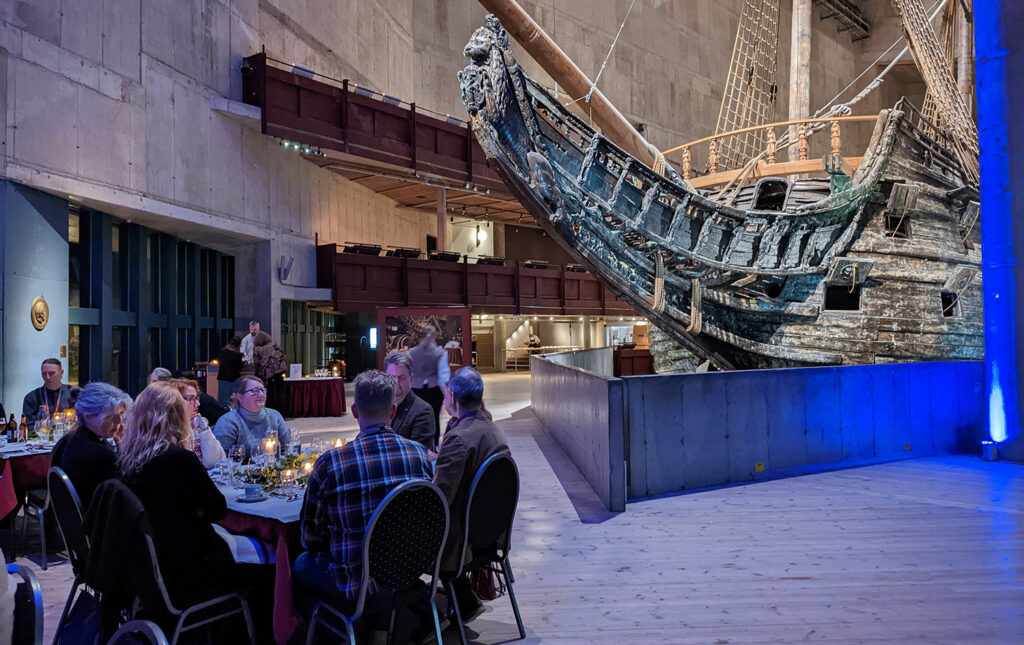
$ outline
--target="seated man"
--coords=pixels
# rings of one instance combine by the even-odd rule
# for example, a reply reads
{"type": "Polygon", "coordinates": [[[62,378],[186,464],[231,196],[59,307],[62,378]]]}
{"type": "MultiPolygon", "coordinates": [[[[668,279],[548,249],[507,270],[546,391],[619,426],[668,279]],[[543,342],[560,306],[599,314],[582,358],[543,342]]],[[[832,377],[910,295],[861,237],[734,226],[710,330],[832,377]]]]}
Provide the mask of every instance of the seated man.
{"type": "MultiPolygon", "coordinates": [[[[446,580],[451,579],[464,562],[459,562],[465,536],[465,518],[470,484],[482,464],[492,455],[510,450],[504,432],[490,420],[490,416],[481,413],[484,386],[480,374],[471,367],[463,367],[454,374],[448,382],[444,402],[445,407],[455,420],[445,434],[438,451],[434,481],[445,495],[450,507],[450,527],[441,562],[441,575],[446,580]]],[[[480,615],[483,607],[470,588],[467,575],[463,575],[453,581],[460,613],[465,623],[480,615]]],[[[467,561],[473,556],[467,550],[467,561]]]]}
{"type": "Polygon", "coordinates": [[[413,372],[413,363],[407,353],[393,352],[387,355],[384,362],[386,373],[395,379],[395,403],[397,410],[391,424],[394,431],[401,436],[418,442],[429,450],[433,450],[436,431],[433,410],[430,405],[411,391],[413,372]]]}
{"type": "Polygon", "coordinates": [[[44,384],[40,387],[33,390],[24,397],[22,413],[30,429],[37,420],[41,418],[41,413],[51,416],[56,413],[66,411],[70,406],[70,388],[62,383],[63,374],[62,363],[58,358],[47,358],[42,362],[41,373],[44,384]]]}
{"type": "Polygon", "coordinates": [[[394,413],[394,379],[379,371],[370,369],[355,379],[352,412],[360,427],[357,437],[342,447],[329,450],[319,457],[309,479],[301,512],[301,538],[306,551],[298,557],[294,569],[295,577],[308,586],[328,596],[356,599],[359,591],[363,540],[370,517],[379,504],[395,486],[411,479],[430,479],[432,470],[425,447],[398,435],[388,425],[394,413]]]}

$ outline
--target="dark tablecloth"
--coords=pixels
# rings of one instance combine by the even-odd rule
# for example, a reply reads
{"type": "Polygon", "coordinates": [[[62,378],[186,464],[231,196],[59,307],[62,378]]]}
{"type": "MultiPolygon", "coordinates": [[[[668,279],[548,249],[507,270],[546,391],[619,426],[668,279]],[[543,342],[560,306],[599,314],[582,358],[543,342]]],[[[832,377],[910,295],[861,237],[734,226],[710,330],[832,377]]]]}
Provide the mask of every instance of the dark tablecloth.
{"type": "Polygon", "coordinates": [[[272,622],[275,642],[286,644],[303,620],[294,609],[292,582],[292,563],[300,548],[299,523],[295,522],[286,524],[278,520],[243,513],[229,509],[226,518],[219,523],[232,532],[255,537],[275,546],[275,578],[272,622]],[[296,550],[293,558],[290,546],[296,550]]]}
{"type": "Polygon", "coordinates": [[[330,379],[315,379],[287,380],[283,381],[284,393],[284,401],[279,410],[283,416],[290,418],[299,417],[313,417],[342,416],[347,410],[346,404],[344,382],[340,377],[330,379]]]}
{"type": "Polygon", "coordinates": [[[0,519],[17,508],[22,501],[27,490],[46,487],[46,477],[51,461],[51,456],[49,452],[20,456],[0,460],[2,466],[0,484],[0,519]]]}

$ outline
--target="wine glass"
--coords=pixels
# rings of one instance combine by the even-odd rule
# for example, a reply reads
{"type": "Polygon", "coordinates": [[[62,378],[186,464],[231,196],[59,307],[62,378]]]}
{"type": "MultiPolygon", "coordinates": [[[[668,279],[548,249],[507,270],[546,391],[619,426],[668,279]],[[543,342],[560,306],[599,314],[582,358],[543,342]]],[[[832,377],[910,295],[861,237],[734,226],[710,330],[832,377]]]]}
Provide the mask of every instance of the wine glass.
{"type": "Polygon", "coordinates": [[[229,459],[233,462],[232,473],[232,477],[236,487],[240,487],[241,483],[241,470],[243,466],[248,460],[248,454],[245,446],[238,445],[231,448],[229,452],[229,459]]]}

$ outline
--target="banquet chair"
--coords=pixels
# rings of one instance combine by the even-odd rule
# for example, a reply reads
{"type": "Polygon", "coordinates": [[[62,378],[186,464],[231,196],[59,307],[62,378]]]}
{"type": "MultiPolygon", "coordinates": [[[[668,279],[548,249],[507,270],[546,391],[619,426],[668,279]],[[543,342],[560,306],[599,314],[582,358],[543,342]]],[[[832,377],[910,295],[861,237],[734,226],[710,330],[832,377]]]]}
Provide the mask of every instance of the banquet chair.
{"type": "Polygon", "coordinates": [[[12,564],[7,566],[7,573],[21,577],[15,592],[14,621],[11,644],[16,645],[42,645],[43,639],[43,602],[40,584],[32,571],[28,567],[12,564]]]}
{"type": "Polygon", "coordinates": [[[81,584],[83,568],[88,556],[89,544],[83,530],[83,508],[75,487],[62,469],[56,466],[50,468],[47,476],[50,504],[53,510],[57,525],[66,546],[74,577],[72,585],[55,632],[54,643],[58,640],[62,628],[81,584]]]}
{"type": "Polygon", "coordinates": [[[23,508],[24,516],[22,523],[22,533],[21,540],[22,544],[26,544],[27,529],[30,516],[35,517],[38,523],[41,548],[41,561],[40,565],[43,570],[47,570],[47,552],[45,518],[46,512],[49,508],[49,496],[46,488],[31,489],[26,492],[26,500],[23,508]]]}
{"type": "Polygon", "coordinates": [[[441,628],[435,598],[441,555],[448,532],[448,505],[442,493],[432,482],[425,480],[409,480],[395,487],[380,503],[371,516],[364,538],[362,554],[362,574],[359,593],[354,610],[349,616],[326,601],[318,602],[313,612],[307,634],[306,645],[312,645],[318,625],[340,638],[347,638],[350,645],[356,645],[354,623],[363,615],[368,603],[391,609],[390,629],[394,627],[397,600],[404,599],[403,592],[419,589],[427,594],[432,613],[437,642],[442,643],[441,628]],[[431,573],[430,587],[423,591],[419,578],[422,573],[431,573]]]}
{"type": "Polygon", "coordinates": [[[512,607],[521,639],[527,637],[513,589],[514,578],[509,561],[510,537],[518,500],[519,486],[518,469],[513,459],[506,453],[498,453],[487,459],[478,470],[469,488],[465,522],[466,536],[459,562],[465,562],[468,549],[472,554],[472,560],[461,567],[447,585],[462,645],[467,645],[464,624],[455,594],[453,580],[465,573],[480,570],[490,571],[503,577],[512,607]]]}
{"type": "Polygon", "coordinates": [[[136,619],[144,615],[160,616],[169,618],[167,626],[174,625],[169,645],[176,645],[183,634],[235,616],[241,615],[244,621],[250,643],[256,645],[254,629],[248,603],[240,593],[228,593],[189,606],[182,609],[176,607],[171,599],[162,575],[158,560],[151,527],[147,519],[142,524],[142,536],[145,553],[148,553],[148,566],[140,573],[141,583],[137,589],[138,595],[132,613],[132,618],[136,619]]]}
{"type": "Polygon", "coordinates": [[[107,642],[107,645],[140,645],[144,643],[150,645],[169,645],[166,636],[160,627],[154,622],[147,620],[131,620],[120,627],[107,642]]]}

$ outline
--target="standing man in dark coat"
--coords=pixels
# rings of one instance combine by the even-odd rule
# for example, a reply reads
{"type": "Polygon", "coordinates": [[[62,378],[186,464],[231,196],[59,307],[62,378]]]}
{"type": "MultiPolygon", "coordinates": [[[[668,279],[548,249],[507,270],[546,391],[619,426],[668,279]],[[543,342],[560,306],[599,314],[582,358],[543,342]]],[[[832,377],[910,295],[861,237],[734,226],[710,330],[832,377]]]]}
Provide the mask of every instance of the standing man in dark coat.
{"type": "MultiPolygon", "coordinates": [[[[441,576],[449,580],[464,562],[459,561],[465,538],[465,515],[467,510],[469,487],[478,470],[487,459],[497,453],[509,453],[508,442],[503,432],[489,419],[480,414],[483,398],[483,382],[479,373],[469,366],[458,370],[448,382],[444,400],[445,407],[456,421],[449,427],[439,448],[435,469],[434,481],[445,495],[450,507],[450,527],[441,562],[441,576]]],[[[465,623],[482,613],[483,606],[470,588],[467,575],[463,574],[453,581],[460,613],[465,623]]],[[[472,553],[467,551],[467,561],[472,558],[472,553]]]]}
{"type": "Polygon", "coordinates": [[[434,441],[435,445],[439,443],[439,416],[444,398],[443,388],[449,379],[450,373],[447,352],[436,343],[437,331],[433,325],[427,325],[422,328],[423,335],[419,343],[408,351],[413,364],[413,372],[412,391],[431,406],[434,412],[435,432],[434,441]]]}
{"type": "Polygon", "coordinates": [[[395,403],[397,410],[391,425],[393,430],[402,437],[418,442],[431,452],[435,449],[436,426],[432,407],[411,391],[411,385],[414,375],[412,361],[407,353],[393,352],[387,355],[384,362],[385,372],[395,379],[395,403]]]}
{"type": "Polygon", "coordinates": [[[41,364],[41,375],[44,382],[42,386],[31,391],[24,397],[22,413],[26,418],[27,425],[31,428],[35,421],[39,419],[41,409],[49,416],[59,412],[65,412],[70,406],[70,388],[61,382],[64,374],[61,361],[56,358],[47,358],[41,364]]]}

